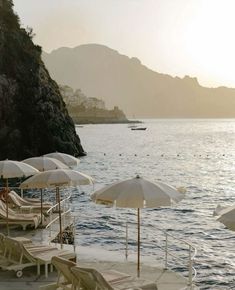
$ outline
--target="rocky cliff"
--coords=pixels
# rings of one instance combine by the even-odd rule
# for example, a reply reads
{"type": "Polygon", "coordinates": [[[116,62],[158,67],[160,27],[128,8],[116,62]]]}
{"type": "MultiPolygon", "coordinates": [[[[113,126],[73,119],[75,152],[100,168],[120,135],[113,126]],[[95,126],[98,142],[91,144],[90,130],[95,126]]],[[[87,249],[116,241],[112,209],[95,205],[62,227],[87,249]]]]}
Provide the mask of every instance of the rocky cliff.
{"type": "Polygon", "coordinates": [[[0,160],[5,158],[21,160],[27,157],[36,156],[55,151],[59,151],[78,156],[84,155],[85,153],[81,145],[80,140],[76,133],[74,124],[68,113],[60,93],[58,85],[51,78],[41,59],[41,48],[33,44],[32,40],[33,36],[31,29],[25,29],[20,26],[18,17],[13,11],[13,4],[11,0],[0,0],[0,160]]]}

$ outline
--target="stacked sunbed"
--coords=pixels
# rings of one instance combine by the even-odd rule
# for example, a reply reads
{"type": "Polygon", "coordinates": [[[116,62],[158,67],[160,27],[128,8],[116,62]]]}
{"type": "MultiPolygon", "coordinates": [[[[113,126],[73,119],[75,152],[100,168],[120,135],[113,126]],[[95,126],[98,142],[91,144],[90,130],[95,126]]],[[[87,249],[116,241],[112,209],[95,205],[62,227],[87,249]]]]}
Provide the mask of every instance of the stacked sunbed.
{"type": "MultiPolygon", "coordinates": [[[[40,214],[32,213],[28,213],[22,214],[24,213],[18,213],[10,208],[8,208],[8,224],[11,225],[20,225],[25,230],[28,225],[32,226],[35,228],[37,228],[41,220],[40,214]]],[[[7,212],[6,205],[1,199],[0,202],[0,224],[6,224],[7,216],[7,212]]]]}
{"type": "MultiPolygon", "coordinates": [[[[37,228],[41,221],[41,214],[40,216],[41,206],[42,206],[42,211],[45,216],[47,212],[53,205],[50,203],[42,203],[42,205],[40,201],[31,199],[30,201],[26,199],[21,198],[16,192],[12,191],[8,193],[8,225],[21,225],[25,231],[27,226],[32,226],[35,228],[37,228]]],[[[6,200],[1,195],[0,204],[0,224],[6,224],[7,216],[6,200]]]]}
{"type": "Polygon", "coordinates": [[[41,206],[41,201],[37,199],[36,200],[32,198],[33,199],[28,200],[21,197],[14,191],[10,191],[8,194],[8,202],[11,207],[15,209],[17,209],[21,211],[25,211],[28,209],[29,212],[34,212],[32,213],[38,212],[36,213],[40,212],[42,205],[42,209],[43,213],[46,213],[52,206],[52,204],[48,202],[47,203],[43,202],[41,206]]]}

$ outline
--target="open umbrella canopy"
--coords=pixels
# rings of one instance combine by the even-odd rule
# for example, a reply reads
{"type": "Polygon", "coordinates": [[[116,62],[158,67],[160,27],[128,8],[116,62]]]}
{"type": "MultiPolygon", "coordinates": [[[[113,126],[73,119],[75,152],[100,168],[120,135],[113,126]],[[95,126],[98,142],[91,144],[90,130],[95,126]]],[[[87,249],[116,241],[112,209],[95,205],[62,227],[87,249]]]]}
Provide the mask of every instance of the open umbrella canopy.
{"type": "Polygon", "coordinates": [[[0,176],[5,179],[12,178],[29,177],[27,176],[33,175],[39,172],[37,169],[29,165],[22,162],[10,160],[2,160],[4,161],[0,161],[0,176]]]}
{"type": "Polygon", "coordinates": [[[72,168],[78,166],[78,165],[80,162],[81,161],[77,158],[71,155],[63,153],[58,152],[54,152],[54,153],[45,154],[44,156],[54,158],[60,161],[65,164],[69,167],[72,168]]]}
{"type": "Polygon", "coordinates": [[[55,170],[51,170],[39,173],[33,176],[21,183],[20,188],[24,189],[29,188],[48,188],[52,187],[69,186],[88,185],[93,183],[93,179],[89,176],[87,175],[74,170],[66,169],[59,169],[55,170]]]}
{"type": "Polygon", "coordinates": [[[92,201],[99,204],[113,205],[118,207],[129,208],[137,208],[137,231],[138,229],[137,238],[137,276],[140,277],[140,208],[154,208],[164,206],[168,206],[181,200],[184,198],[184,194],[181,193],[174,188],[166,184],[161,182],[153,183],[137,175],[135,178],[120,181],[105,187],[93,193],[91,196],[92,201]]]}
{"type": "Polygon", "coordinates": [[[49,157],[43,156],[39,156],[41,157],[34,157],[26,159],[21,162],[23,162],[32,166],[36,168],[40,171],[54,170],[57,169],[68,169],[68,166],[57,159],[49,157]]]}
{"type": "Polygon", "coordinates": [[[61,212],[60,203],[61,203],[60,199],[60,195],[59,188],[65,186],[71,186],[88,185],[93,183],[93,181],[91,177],[80,172],[68,169],[58,169],[54,170],[51,170],[42,172],[37,174],[32,177],[31,177],[22,183],[21,182],[20,188],[24,189],[29,188],[48,188],[55,187],[56,189],[56,195],[58,199],[59,216],[60,236],[60,240],[61,246],[62,248],[62,225],[61,212]]]}
{"type": "Polygon", "coordinates": [[[27,177],[35,174],[39,172],[37,169],[29,165],[22,162],[10,160],[2,160],[4,161],[0,161],[0,177],[6,180],[6,217],[7,233],[9,236],[9,229],[8,210],[8,179],[10,178],[14,178],[27,177]]]}
{"type": "Polygon", "coordinates": [[[116,182],[97,191],[92,194],[91,198],[94,202],[102,204],[109,204],[114,205],[118,207],[129,208],[153,208],[163,206],[168,206],[181,200],[184,198],[184,194],[181,193],[171,186],[161,182],[153,183],[138,176],[134,178],[116,182]]]}
{"type": "Polygon", "coordinates": [[[218,214],[219,214],[219,216],[217,220],[224,224],[228,229],[235,231],[235,205],[228,207],[224,209],[221,209],[218,214]]]}
{"type": "MultiPolygon", "coordinates": [[[[32,166],[38,169],[39,171],[43,172],[43,171],[59,169],[69,169],[69,167],[68,166],[57,159],[43,156],[39,156],[41,157],[34,157],[23,160],[23,162],[32,166]]],[[[41,224],[43,224],[43,190],[41,187],[41,224]]]]}

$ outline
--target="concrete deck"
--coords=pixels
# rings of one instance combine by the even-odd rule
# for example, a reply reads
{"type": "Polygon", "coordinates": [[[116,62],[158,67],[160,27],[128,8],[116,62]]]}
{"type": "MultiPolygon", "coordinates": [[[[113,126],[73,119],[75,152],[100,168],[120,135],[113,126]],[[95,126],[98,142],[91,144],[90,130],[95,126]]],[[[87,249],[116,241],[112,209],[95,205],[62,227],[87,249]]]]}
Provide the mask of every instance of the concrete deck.
{"type": "MultiPolygon", "coordinates": [[[[17,278],[13,271],[0,271],[0,290],[35,290],[39,288],[39,286],[46,285],[55,282],[57,278],[57,273],[55,272],[50,273],[48,278],[46,279],[43,275],[39,277],[36,276],[36,267],[31,267],[23,270],[23,278],[17,278]]],[[[179,275],[169,270],[165,270],[161,268],[152,266],[142,265],[141,270],[141,278],[142,278],[156,282],[159,290],[183,290],[190,289],[187,285],[186,279],[179,275]]],[[[81,266],[91,267],[95,268],[99,270],[109,270],[111,269],[127,273],[134,276],[136,275],[136,264],[131,262],[106,262],[94,262],[80,261],[77,263],[81,266]]],[[[191,289],[196,289],[195,287],[191,289]]]]}
{"type": "MultiPolygon", "coordinates": [[[[50,273],[48,278],[46,279],[44,275],[37,277],[36,272],[36,267],[30,267],[23,270],[23,277],[19,278],[17,278],[14,272],[15,271],[4,271],[0,270],[0,289],[3,290],[36,290],[42,285],[51,283],[56,281],[57,277],[57,273],[55,272],[50,273]]],[[[43,268],[41,272],[43,273],[43,268]]]]}
{"type": "MultiPolygon", "coordinates": [[[[165,270],[162,268],[154,266],[149,266],[142,264],[140,277],[148,280],[156,282],[158,290],[177,290],[186,289],[187,285],[187,280],[181,276],[169,270],[165,270]]],[[[79,265],[87,267],[94,267],[99,270],[111,270],[109,269],[116,270],[122,272],[127,273],[133,276],[136,276],[136,263],[130,262],[101,262],[96,263],[92,262],[81,261],[81,262],[78,261],[79,265]]]]}
{"type": "MultiPolygon", "coordinates": [[[[91,267],[100,270],[106,270],[111,269],[127,273],[133,276],[136,276],[136,256],[134,255],[129,257],[127,262],[124,258],[123,255],[116,251],[107,251],[102,248],[100,249],[94,249],[91,244],[89,247],[76,246],[77,260],[77,264],[80,266],[91,267]]],[[[156,264],[156,262],[151,260],[151,258],[146,259],[142,256],[141,263],[141,276],[142,278],[156,282],[159,290],[186,290],[199,289],[195,287],[192,288],[188,287],[188,280],[179,274],[170,270],[167,270],[156,264]]],[[[47,280],[43,274],[38,278],[36,274],[37,272],[36,265],[35,267],[25,268],[23,271],[23,278],[17,278],[14,271],[4,271],[0,270],[0,290],[36,290],[42,285],[46,285],[55,282],[57,278],[56,272],[49,273],[47,280]]],[[[47,230],[42,229],[21,231],[23,230],[11,228],[10,235],[14,237],[19,236],[32,239],[32,240],[37,242],[48,243],[49,239],[47,230]]],[[[73,245],[64,245],[64,248],[73,250],[73,245]]],[[[0,232],[4,233],[3,228],[0,228],[0,232]]],[[[43,269],[40,273],[44,273],[43,269]]]]}

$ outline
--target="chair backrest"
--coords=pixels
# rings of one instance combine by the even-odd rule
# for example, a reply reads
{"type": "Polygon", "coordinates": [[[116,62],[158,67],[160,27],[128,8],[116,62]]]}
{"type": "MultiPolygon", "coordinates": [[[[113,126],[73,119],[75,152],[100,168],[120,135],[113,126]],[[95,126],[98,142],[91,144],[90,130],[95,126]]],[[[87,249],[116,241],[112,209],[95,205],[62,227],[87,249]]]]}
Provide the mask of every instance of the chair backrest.
{"type": "MultiPolygon", "coordinates": [[[[21,196],[14,191],[10,191],[8,195],[10,199],[11,198],[14,199],[14,203],[15,202],[20,206],[41,206],[41,201],[39,200],[35,200],[32,198],[29,200],[26,199],[21,197],[21,196]]],[[[53,205],[51,203],[47,202],[43,202],[43,207],[45,208],[49,208],[53,205]]]]}
{"type": "MultiPolygon", "coordinates": [[[[0,209],[2,217],[6,217],[6,203],[4,201],[0,200],[0,209]]],[[[17,214],[15,212],[15,211],[8,207],[8,216],[13,215],[17,214]]]]}
{"type": "Polygon", "coordinates": [[[51,263],[54,265],[58,272],[59,273],[58,282],[62,275],[65,280],[65,282],[72,284],[73,280],[73,276],[71,271],[71,267],[77,266],[76,265],[76,263],[66,259],[57,256],[53,256],[55,257],[52,257],[51,263]]]}
{"type": "MultiPolygon", "coordinates": [[[[0,218],[5,219],[6,217],[6,213],[1,207],[0,205],[0,218]]],[[[0,202],[1,204],[1,199],[0,202]]]]}
{"type": "Polygon", "coordinates": [[[11,192],[8,193],[8,202],[14,206],[19,207],[23,206],[22,205],[22,203],[18,199],[16,195],[17,195],[16,193],[11,191],[11,192]]]}
{"type": "Polygon", "coordinates": [[[29,261],[31,262],[35,262],[36,264],[37,260],[37,257],[27,249],[27,244],[25,244],[21,242],[19,242],[19,244],[23,252],[24,257],[29,261]]]}
{"type": "MultiPolygon", "coordinates": [[[[7,214],[6,211],[6,206],[5,201],[4,203],[1,199],[0,201],[0,216],[1,218],[6,219],[7,214]]],[[[12,209],[8,208],[8,217],[10,218],[12,214],[12,209]]]]}
{"type": "Polygon", "coordinates": [[[114,290],[114,289],[105,279],[102,275],[101,273],[94,269],[90,268],[86,268],[75,266],[77,267],[72,267],[71,270],[74,276],[74,278],[78,285],[86,290],[114,290]]]}
{"type": "Polygon", "coordinates": [[[14,191],[10,191],[8,195],[9,197],[10,198],[14,200],[17,204],[17,205],[22,206],[30,206],[31,204],[31,203],[23,198],[14,191]]]}
{"type": "Polygon", "coordinates": [[[6,199],[7,189],[6,188],[2,188],[2,190],[0,192],[0,199],[4,201],[4,203],[6,199]]]}
{"type": "Polygon", "coordinates": [[[1,233],[0,234],[0,255],[3,255],[5,251],[5,235],[1,233]]]}
{"type": "Polygon", "coordinates": [[[15,240],[10,238],[11,237],[5,237],[5,241],[6,255],[9,261],[13,263],[20,264],[22,264],[24,259],[23,260],[24,256],[21,245],[18,241],[15,240]]]}
{"type": "Polygon", "coordinates": [[[0,200],[0,210],[1,208],[4,212],[6,209],[6,205],[4,201],[2,200],[0,200]]]}

